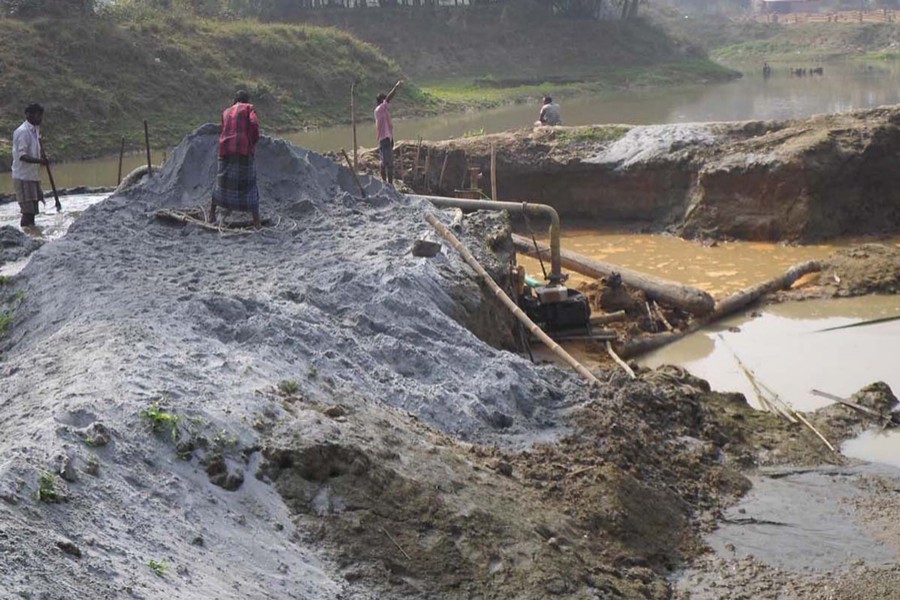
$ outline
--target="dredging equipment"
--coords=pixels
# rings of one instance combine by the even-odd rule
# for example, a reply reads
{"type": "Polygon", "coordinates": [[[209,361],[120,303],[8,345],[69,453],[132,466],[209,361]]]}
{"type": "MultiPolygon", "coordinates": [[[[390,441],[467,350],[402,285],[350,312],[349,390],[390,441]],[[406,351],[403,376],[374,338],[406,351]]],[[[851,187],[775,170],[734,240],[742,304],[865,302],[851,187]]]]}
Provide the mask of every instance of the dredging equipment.
{"type": "Polygon", "coordinates": [[[425,200],[440,208],[458,208],[464,210],[485,210],[506,211],[527,216],[546,217],[550,220],[549,236],[550,244],[550,271],[547,275],[547,284],[543,285],[539,282],[531,282],[523,287],[518,299],[518,304],[534,322],[543,324],[547,330],[558,332],[580,328],[585,328],[590,336],[590,306],[583,294],[564,285],[567,276],[562,273],[560,242],[560,220],[557,211],[549,205],[524,202],[508,202],[488,200],[477,200],[425,195],[410,195],[411,198],[425,200]]]}

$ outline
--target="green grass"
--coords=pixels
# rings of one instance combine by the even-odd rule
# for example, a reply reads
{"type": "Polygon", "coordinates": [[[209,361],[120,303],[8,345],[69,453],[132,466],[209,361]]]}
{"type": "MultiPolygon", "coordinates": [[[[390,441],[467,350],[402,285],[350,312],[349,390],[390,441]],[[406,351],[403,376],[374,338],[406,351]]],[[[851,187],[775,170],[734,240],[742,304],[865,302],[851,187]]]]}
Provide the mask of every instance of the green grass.
{"type": "Polygon", "coordinates": [[[181,421],[181,417],[165,410],[161,408],[159,401],[155,401],[146,409],[142,410],[139,414],[143,418],[150,424],[151,428],[154,432],[168,432],[173,442],[177,442],[179,437],[179,425],[181,421]]]}
{"type": "Polygon", "coordinates": [[[2,311],[0,314],[0,336],[4,335],[9,329],[13,321],[13,316],[11,312],[7,311],[2,311]]]}
{"type": "Polygon", "coordinates": [[[44,471],[40,476],[39,481],[39,487],[37,493],[37,499],[42,502],[54,503],[61,501],[61,496],[57,490],[56,477],[53,473],[44,471]]]}
{"type": "Polygon", "coordinates": [[[485,86],[478,83],[484,79],[451,79],[421,84],[422,90],[454,108],[490,107],[512,102],[523,101],[539,97],[551,92],[554,97],[559,97],[635,88],[666,86],[726,80],[737,76],[736,72],[706,59],[699,58],[674,63],[640,66],[595,68],[591,71],[583,71],[566,83],[550,82],[540,82],[508,87],[485,86]]]}
{"type": "Polygon", "coordinates": [[[767,60],[771,62],[794,60],[825,60],[847,57],[880,58],[894,58],[898,53],[892,49],[900,42],[900,26],[894,24],[858,23],[808,23],[798,25],[782,26],[778,29],[772,30],[767,38],[742,41],[719,48],[713,55],[720,60],[767,60]]]}
{"type": "Polygon", "coordinates": [[[163,561],[150,560],[148,563],[149,568],[159,577],[163,577],[169,569],[168,565],[163,561]]]}
{"type": "Polygon", "coordinates": [[[278,391],[284,395],[290,396],[297,393],[299,389],[299,385],[297,381],[293,380],[281,380],[277,385],[278,391]]]}
{"type": "MultiPolygon", "coordinates": [[[[257,108],[264,131],[282,131],[349,121],[349,85],[359,79],[358,98],[368,98],[389,87],[402,76],[399,67],[373,47],[335,29],[242,21],[216,21],[149,13],[136,20],[110,17],[30,20],[0,19],[0,37],[9,51],[0,54],[0,137],[0,164],[9,162],[9,135],[23,121],[22,108],[29,102],[40,101],[46,109],[43,131],[48,154],[57,158],[80,158],[117,152],[122,135],[128,148],[139,148],[143,142],[143,120],[148,119],[152,145],[173,144],[201,123],[218,120],[238,88],[248,89],[257,108]]],[[[414,112],[432,108],[435,102],[411,84],[400,89],[398,106],[414,112]]]]}

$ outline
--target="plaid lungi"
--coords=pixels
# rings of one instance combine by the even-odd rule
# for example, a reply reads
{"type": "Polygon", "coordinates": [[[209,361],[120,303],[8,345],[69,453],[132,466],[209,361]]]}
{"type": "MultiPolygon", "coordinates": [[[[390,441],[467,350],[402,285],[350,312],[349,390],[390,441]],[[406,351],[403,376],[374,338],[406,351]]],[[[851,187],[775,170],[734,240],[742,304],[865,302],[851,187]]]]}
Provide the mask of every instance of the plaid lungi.
{"type": "Polygon", "coordinates": [[[232,210],[253,212],[259,209],[259,199],[254,156],[228,156],[218,158],[218,168],[216,185],[213,194],[213,201],[217,206],[232,210]]]}
{"type": "Polygon", "coordinates": [[[43,199],[43,195],[39,181],[30,181],[17,179],[13,179],[15,195],[22,214],[39,214],[39,202],[43,199]]]}

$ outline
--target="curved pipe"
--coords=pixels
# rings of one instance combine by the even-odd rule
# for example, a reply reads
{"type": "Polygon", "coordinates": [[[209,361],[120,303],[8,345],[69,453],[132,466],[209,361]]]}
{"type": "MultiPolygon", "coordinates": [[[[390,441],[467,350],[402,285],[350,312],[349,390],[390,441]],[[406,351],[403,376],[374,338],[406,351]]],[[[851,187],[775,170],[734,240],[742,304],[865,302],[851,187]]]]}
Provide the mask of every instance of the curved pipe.
{"type": "Polygon", "coordinates": [[[560,222],[558,213],[554,208],[548,205],[523,202],[509,202],[482,200],[463,199],[439,196],[421,195],[410,194],[409,197],[422,200],[426,200],[439,207],[446,208],[458,208],[472,210],[505,210],[510,212],[538,216],[546,216],[550,218],[551,223],[549,231],[551,265],[549,279],[551,285],[561,284],[564,279],[562,275],[560,253],[560,222]]]}

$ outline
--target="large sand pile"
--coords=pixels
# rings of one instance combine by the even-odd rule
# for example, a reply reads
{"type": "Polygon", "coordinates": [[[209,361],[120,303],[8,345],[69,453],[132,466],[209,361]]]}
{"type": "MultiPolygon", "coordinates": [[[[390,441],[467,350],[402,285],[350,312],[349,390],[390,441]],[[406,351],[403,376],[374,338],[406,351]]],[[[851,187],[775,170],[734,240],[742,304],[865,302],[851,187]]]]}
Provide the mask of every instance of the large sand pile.
{"type": "Polygon", "coordinates": [[[279,383],[293,396],[332,405],[336,398],[405,410],[443,431],[466,439],[520,443],[558,427],[560,409],[587,398],[578,381],[554,367],[541,367],[482,342],[463,325],[479,310],[490,316],[497,308],[482,302],[479,286],[455,253],[445,251],[433,259],[415,258],[408,252],[414,239],[431,234],[422,214],[433,207],[412,202],[374,180],[364,179],[369,198],[362,201],[348,170],[319,155],[272,139],[262,139],[257,160],[263,213],[277,225],[253,234],[217,234],[194,227],[173,227],[152,218],[154,209],[194,207],[208,201],[215,168],[216,127],[207,125],[185,139],[159,174],[86,211],[64,239],[42,248],[14,283],[21,299],[10,333],[1,340],[0,460],[0,589],[57,597],[121,597],[129,590],[141,597],[335,597],[341,587],[305,545],[291,543],[285,507],[273,490],[252,477],[260,457],[259,421],[285,414],[283,406],[262,393],[279,383]],[[143,413],[157,402],[166,414],[178,415],[177,449],[166,421],[155,435],[143,413]],[[36,501],[43,472],[66,472],[52,483],[69,498],[65,504],[36,501]],[[244,471],[248,477],[235,494],[210,485],[209,479],[236,488],[244,471]],[[161,576],[147,565],[167,559],[170,569],[161,576]],[[82,557],[59,551],[71,545],[82,557]]]}

